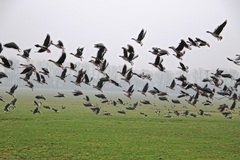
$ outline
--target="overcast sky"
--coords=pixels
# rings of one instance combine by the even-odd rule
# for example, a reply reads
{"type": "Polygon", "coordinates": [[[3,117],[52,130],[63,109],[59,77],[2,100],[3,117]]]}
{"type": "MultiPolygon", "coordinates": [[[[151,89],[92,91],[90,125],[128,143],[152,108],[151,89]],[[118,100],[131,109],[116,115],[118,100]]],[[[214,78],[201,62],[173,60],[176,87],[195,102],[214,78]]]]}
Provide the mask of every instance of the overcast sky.
{"type": "MultiPolygon", "coordinates": [[[[240,53],[240,0],[168,0],[166,1],[160,0],[61,0],[0,0],[0,17],[1,21],[0,30],[0,42],[3,44],[13,41],[19,45],[21,49],[33,48],[30,54],[31,59],[58,59],[61,54],[61,50],[51,47],[53,53],[49,54],[45,53],[40,54],[34,53],[38,49],[33,46],[38,43],[42,44],[48,32],[55,43],[59,40],[63,42],[67,53],[75,52],[78,47],[85,47],[84,54],[84,61],[89,61],[91,56],[95,56],[97,51],[93,46],[97,43],[102,43],[109,49],[105,57],[110,64],[114,64],[121,65],[125,63],[118,55],[122,55],[122,51],[121,47],[131,44],[139,56],[134,62],[134,68],[139,69],[147,68],[145,69],[157,70],[152,66],[147,63],[155,60],[155,56],[148,52],[153,47],[159,47],[168,50],[171,54],[169,57],[164,57],[163,65],[169,70],[173,70],[177,68],[179,61],[172,55],[174,52],[167,47],[172,46],[177,47],[181,39],[187,40],[188,37],[194,38],[198,37],[210,43],[211,47],[194,48],[190,51],[187,49],[182,61],[191,68],[203,68],[207,69],[226,68],[239,69],[239,66],[227,61],[226,57],[233,58],[236,53],[240,53]],[[205,32],[208,30],[212,31],[226,20],[228,21],[226,26],[221,34],[224,40],[220,41],[205,32]],[[142,46],[131,40],[132,37],[137,37],[142,28],[146,29],[147,33],[142,46]]],[[[7,57],[15,56],[16,52],[14,50],[4,49],[3,54],[7,57]]],[[[67,61],[77,62],[79,60],[70,55],[67,55],[67,61]]]]}

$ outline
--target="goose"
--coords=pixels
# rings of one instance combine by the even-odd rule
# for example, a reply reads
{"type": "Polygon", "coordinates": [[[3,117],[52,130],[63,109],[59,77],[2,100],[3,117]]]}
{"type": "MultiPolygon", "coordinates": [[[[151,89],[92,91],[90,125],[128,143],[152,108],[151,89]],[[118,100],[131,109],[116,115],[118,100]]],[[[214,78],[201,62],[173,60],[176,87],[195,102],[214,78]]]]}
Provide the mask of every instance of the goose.
{"type": "Polygon", "coordinates": [[[66,72],[67,72],[67,68],[65,68],[62,72],[60,76],[58,75],[55,76],[57,77],[65,82],[66,82],[65,78],[67,77],[66,72]]]}
{"type": "Polygon", "coordinates": [[[140,44],[142,46],[143,45],[142,40],[143,40],[145,36],[147,31],[144,31],[144,29],[142,29],[137,38],[138,39],[132,38],[132,40],[133,40],[140,44]]]}
{"type": "Polygon", "coordinates": [[[28,65],[24,64],[19,64],[24,67],[25,67],[24,70],[19,74],[26,74],[30,72],[36,72],[36,69],[34,65],[32,64],[26,64],[28,65]]]}
{"type": "Polygon", "coordinates": [[[19,86],[14,84],[10,89],[10,91],[7,91],[5,92],[14,97],[15,97],[14,94],[15,91],[18,87],[19,86]]]}
{"type": "Polygon", "coordinates": [[[118,57],[124,58],[122,59],[128,62],[132,65],[134,64],[133,61],[135,59],[139,56],[137,54],[136,56],[134,50],[133,46],[132,46],[128,44],[127,47],[129,48],[122,47],[124,55],[122,57],[121,55],[118,57]],[[129,56],[128,54],[129,52],[129,56]]]}
{"type": "Polygon", "coordinates": [[[115,85],[116,86],[121,88],[122,87],[121,84],[111,79],[110,82],[111,83],[115,85]]]}
{"type": "Polygon", "coordinates": [[[32,79],[35,81],[41,84],[42,84],[40,75],[37,71],[36,74],[36,78],[38,79],[32,79]]]}
{"type": "Polygon", "coordinates": [[[61,65],[64,63],[64,62],[66,58],[66,54],[63,50],[61,57],[56,61],[54,61],[50,59],[51,60],[47,60],[53,63],[57,66],[63,69],[65,68],[61,65]]]}
{"type": "Polygon", "coordinates": [[[48,69],[49,68],[40,68],[43,70],[38,72],[41,73],[47,76],[48,76],[49,79],[50,75],[49,73],[50,73],[48,69]]]}
{"type": "Polygon", "coordinates": [[[198,116],[194,113],[190,113],[189,115],[195,118],[198,116]]]}
{"type": "Polygon", "coordinates": [[[152,51],[150,50],[149,52],[157,56],[169,55],[169,52],[167,50],[156,47],[152,47],[152,51]]]}
{"type": "Polygon", "coordinates": [[[59,39],[57,44],[54,44],[51,40],[51,44],[58,48],[63,50],[64,52],[64,48],[65,49],[62,41],[60,40],[59,39]]]}
{"type": "Polygon", "coordinates": [[[130,79],[131,79],[133,75],[132,70],[130,70],[124,78],[120,78],[123,80],[129,84],[130,84],[130,79]]]}
{"type": "Polygon", "coordinates": [[[37,107],[33,110],[29,110],[34,114],[40,114],[41,112],[39,109],[39,107],[37,107]]]}
{"type": "Polygon", "coordinates": [[[78,72],[78,76],[77,74],[76,79],[75,81],[70,81],[77,86],[80,86],[81,82],[83,82],[84,77],[84,73],[82,69],[78,72]]]}
{"type": "Polygon", "coordinates": [[[140,101],[141,103],[147,105],[152,103],[148,100],[142,100],[140,101]]]}
{"type": "MultiPolygon", "coordinates": [[[[5,73],[0,71],[0,79],[4,78],[8,78],[8,77],[5,73]]],[[[0,83],[2,83],[1,80],[0,83]]]]}
{"type": "Polygon", "coordinates": [[[120,74],[124,77],[125,77],[126,73],[127,73],[131,70],[133,69],[131,68],[127,69],[127,65],[125,63],[124,65],[121,72],[119,71],[116,72],[120,74]]]}
{"type": "Polygon", "coordinates": [[[97,53],[97,55],[96,59],[103,60],[103,58],[104,56],[107,51],[107,48],[103,45],[105,44],[99,43],[98,44],[94,44],[94,47],[99,49],[97,53]]]}
{"type": "Polygon", "coordinates": [[[88,102],[90,102],[90,100],[89,96],[86,95],[85,98],[82,98],[88,102]]]}
{"type": "Polygon", "coordinates": [[[48,84],[46,81],[45,77],[42,75],[40,75],[42,85],[43,84],[48,84]]]}
{"type": "Polygon", "coordinates": [[[55,113],[59,113],[59,110],[56,108],[52,108],[52,109],[55,113]]]}
{"type": "Polygon", "coordinates": [[[101,107],[97,106],[94,106],[90,108],[96,115],[100,113],[100,111],[101,107]]]}
{"type": "Polygon", "coordinates": [[[179,104],[180,104],[182,103],[178,100],[172,99],[172,103],[179,104]]]}
{"type": "Polygon", "coordinates": [[[46,98],[42,95],[38,95],[34,97],[37,99],[41,99],[46,100],[46,98]]]}
{"type": "Polygon", "coordinates": [[[159,96],[159,98],[158,96],[159,100],[164,101],[168,101],[169,102],[168,98],[163,96],[159,96]]]}
{"type": "Polygon", "coordinates": [[[1,55],[0,54],[0,59],[1,57],[2,62],[0,62],[1,65],[6,68],[14,70],[13,65],[13,64],[12,60],[10,60],[1,55]]]}
{"type": "Polygon", "coordinates": [[[8,103],[7,103],[4,108],[4,112],[7,113],[9,113],[9,108],[10,104],[8,103]]]}
{"type": "Polygon", "coordinates": [[[21,50],[17,44],[13,42],[11,42],[4,44],[4,47],[9,48],[10,48],[18,50],[18,52],[21,52],[21,50]]]}
{"type": "Polygon", "coordinates": [[[133,85],[131,85],[126,92],[126,90],[124,90],[122,91],[127,93],[125,94],[124,95],[131,99],[131,96],[134,91],[133,87],[135,86],[133,85]]]}
{"type": "Polygon", "coordinates": [[[155,68],[159,69],[160,60],[160,56],[156,56],[154,63],[150,62],[148,63],[154,66],[155,68]]]}
{"type": "Polygon", "coordinates": [[[122,99],[118,98],[118,103],[122,104],[120,105],[125,105],[122,99]]]}
{"type": "Polygon", "coordinates": [[[28,62],[30,58],[29,59],[29,54],[31,50],[31,48],[29,49],[24,50],[22,55],[20,54],[16,54],[19,56],[27,60],[28,62]]]}
{"type": "Polygon", "coordinates": [[[104,82],[100,80],[99,80],[97,84],[98,85],[93,85],[93,88],[95,88],[100,91],[103,92],[102,89],[102,88],[105,83],[106,82],[104,82]]]}
{"type": "Polygon", "coordinates": [[[89,78],[87,74],[84,74],[83,84],[84,82],[85,84],[90,86],[90,83],[93,79],[93,77],[89,78]]]}
{"type": "Polygon", "coordinates": [[[29,82],[31,81],[25,81],[28,83],[24,86],[31,88],[33,92],[34,85],[32,84],[34,83],[29,82]]]}
{"type": "Polygon", "coordinates": [[[154,96],[159,93],[161,92],[155,87],[152,88],[154,89],[147,91],[154,96]]]}
{"type": "Polygon", "coordinates": [[[233,101],[233,102],[229,109],[232,110],[234,110],[236,106],[236,101],[233,101]]]}
{"type": "Polygon", "coordinates": [[[64,94],[59,92],[58,91],[58,95],[53,96],[55,97],[59,97],[57,98],[65,97],[66,98],[64,94]]]}
{"type": "Polygon", "coordinates": [[[43,45],[36,44],[35,47],[41,48],[36,52],[41,53],[46,51],[47,53],[51,53],[50,48],[49,50],[49,46],[53,43],[52,42],[50,38],[50,36],[48,33],[44,41],[43,45]]]}
{"type": "Polygon", "coordinates": [[[199,47],[200,47],[197,41],[194,41],[192,38],[188,37],[188,39],[187,44],[188,42],[190,46],[199,47]]]}
{"type": "Polygon", "coordinates": [[[196,38],[196,42],[200,45],[198,46],[206,46],[210,47],[210,44],[207,42],[199,38],[196,38]]]}
{"type": "Polygon", "coordinates": [[[50,106],[47,106],[43,105],[43,108],[47,109],[51,109],[50,106]]]}
{"type": "Polygon", "coordinates": [[[104,72],[108,66],[109,64],[106,60],[106,59],[100,64],[99,68],[96,68],[96,71],[97,69],[100,73],[105,74],[104,72]]]}
{"type": "Polygon", "coordinates": [[[182,58],[185,53],[185,51],[182,51],[182,52],[178,50],[176,50],[178,49],[172,46],[168,47],[173,50],[176,54],[173,54],[175,57],[181,60],[182,60],[182,58]]]}
{"type": "Polygon", "coordinates": [[[77,65],[71,62],[70,63],[70,67],[66,67],[66,68],[70,68],[69,69],[74,71],[77,72],[76,67],[77,69],[77,65]]]}
{"type": "Polygon", "coordinates": [[[147,82],[144,86],[142,90],[138,90],[138,92],[141,92],[145,97],[146,95],[146,93],[149,87],[149,83],[147,82]]]}
{"type": "Polygon", "coordinates": [[[78,96],[83,95],[83,92],[79,90],[76,90],[72,92],[74,96],[78,96]]]}
{"type": "Polygon", "coordinates": [[[227,22],[227,20],[225,20],[222,24],[217,27],[213,32],[209,31],[206,31],[206,32],[211,34],[213,36],[217,38],[217,40],[222,40],[222,38],[224,37],[220,36],[220,34],[225,26],[226,26],[227,22]]]}
{"type": "Polygon", "coordinates": [[[89,107],[94,106],[89,102],[85,103],[82,104],[86,107],[89,107]]]}
{"type": "Polygon", "coordinates": [[[84,47],[81,48],[79,47],[78,46],[76,54],[70,53],[71,55],[75,56],[75,57],[80,59],[82,62],[83,56],[82,58],[84,47]]]}
{"type": "Polygon", "coordinates": [[[173,79],[170,85],[171,86],[165,86],[171,89],[172,90],[174,90],[174,88],[176,85],[176,83],[174,79],[173,79]]]}
{"type": "Polygon", "coordinates": [[[102,99],[107,99],[107,97],[103,94],[95,94],[96,97],[102,99]]]}
{"type": "Polygon", "coordinates": [[[9,103],[10,105],[8,106],[14,108],[12,109],[16,108],[16,106],[17,98],[15,98],[9,103]]]}
{"type": "Polygon", "coordinates": [[[179,61],[180,67],[178,67],[178,68],[187,73],[190,72],[188,71],[189,67],[184,65],[181,61],[180,63],[179,61]]]}
{"type": "Polygon", "coordinates": [[[117,112],[121,114],[125,114],[127,113],[123,110],[118,110],[117,112]]]}

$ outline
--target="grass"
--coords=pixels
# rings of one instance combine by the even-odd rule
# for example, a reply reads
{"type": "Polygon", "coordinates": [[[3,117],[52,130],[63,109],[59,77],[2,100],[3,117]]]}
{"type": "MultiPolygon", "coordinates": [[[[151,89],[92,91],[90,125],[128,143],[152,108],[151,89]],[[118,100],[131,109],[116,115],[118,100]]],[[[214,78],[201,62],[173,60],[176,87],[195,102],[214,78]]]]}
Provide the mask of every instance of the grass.
{"type": "MultiPolygon", "coordinates": [[[[235,112],[234,119],[230,120],[225,118],[216,111],[216,107],[206,108],[214,115],[211,117],[200,117],[195,118],[191,117],[175,116],[169,119],[154,113],[157,106],[161,109],[162,113],[166,112],[168,107],[164,109],[162,102],[156,100],[156,106],[139,106],[137,110],[131,111],[127,111],[126,115],[117,114],[117,109],[124,109],[125,106],[114,107],[111,105],[101,104],[102,110],[106,110],[112,113],[112,116],[96,115],[88,108],[82,106],[82,96],[78,97],[68,96],[66,99],[62,98],[58,99],[49,97],[45,103],[52,107],[58,108],[61,112],[55,113],[51,110],[41,109],[42,114],[32,114],[29,110],[34,108],[33,103],[33,95],[18,96],[17,107],[8,114],[0,112],[0,159],[63,159],[107,159],[111,160],[134,159],[140,160],[151,159],[155,160],[160,159],[172,159],[176,160],[187,159],[210,159],[214,160],[219,159],[240,159],[239,147],[240,141],[239,137],[240,127],[240,117],[235,112]],[[148,113],[148,117],[139,114],[139,112],[148,113]],[[61,104],[68,108],[61,110],[61,104]]],[[[194,112],[198,109],[194,107],[189,107],[190,111],[194,112]]],[[[3,110],[4,103],[0,103],[0,109],[3,110]]],[[[6,101],[10,101],[11,97],[5,97],[6,101]]],[[[96,102],[100,101],[96,99],[92,100],[96,102]]],[[[180,106],[176,109],[182,109],[180,106]]]]}

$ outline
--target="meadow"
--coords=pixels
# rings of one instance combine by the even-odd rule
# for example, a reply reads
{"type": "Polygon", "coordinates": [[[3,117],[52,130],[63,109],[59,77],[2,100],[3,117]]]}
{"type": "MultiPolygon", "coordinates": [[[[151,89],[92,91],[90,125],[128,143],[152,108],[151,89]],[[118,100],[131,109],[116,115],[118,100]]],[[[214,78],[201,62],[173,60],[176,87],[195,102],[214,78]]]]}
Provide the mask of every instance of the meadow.
{"type": "MultiPolygon", "coordinates": [[[[54,98],[52,95],[57,92],[55,90],[44,94],[48,97],[46,101],[34,99],[35,92],[25,92],[25,94],[17,94],[18,99],[15,109],[11,109],[9,113],[4,113],[3,109],[7,101],[11,101],[12,97],[5,95],[5,103],[0,101],[0,159],[36,159],[57,159],[79,159],[83,160],[87,159],[122,160],[122,159],[139,160],[154,159],[152,160],[172,159],[176,160],[187,159],[211,159],[213,160],[240,159],[240,141],[239,137],[240,131],[240,122],[239,109],[237,108],[233,115],[234,119],[227,119],[217,111],[218,104],[203,108],[213,115],[211,117],[199,115],[195,118],[191,116],[178,116],[171,114],[173,118],[167,118],[163,116],[172,108],[167,103],[157,100],[157,98],[149,98],[155,105],[141,105],[135,110],[126,110],[126,105],[119,105],[116,107],[110,104],[101,104],[99,100],[92,95],[92,101],[102,107],[99,115],[92,112],[90,108],[82,106],[84,95],[76,97],[69,94],[66,98],[54,98]],[[34,100],[59,109],[59,113],[55,113],[54,111],[41,108],[41,114],[33,114],[29,111],[35,108],[33,104],[34,100]],[[105,110],[113,114],[110,116],[104,116],[101,112],[105,110]],[[123,108],[127,114],[120,114],[116,112],[123,108]],[[162,111],[160,115],[155,113],[156,107],[162,111]],[[149,116],[141,116],[140,112],[143,112],[149,116]],[[62,109],[62,105],[67,108],[62,109]]],[[[190,113],[197,113],[198,109],[204,106],[194,107],[188,106],[190,113]]],[[[182,111],[186,110],[181,105],[177,105],[175,109],[182,111]]],[[[120,95],[110,93],[110,97],[113,99],[120,95]]],[[[134,100],[139,100],[145,97],[139,96],[134,100]]]]}

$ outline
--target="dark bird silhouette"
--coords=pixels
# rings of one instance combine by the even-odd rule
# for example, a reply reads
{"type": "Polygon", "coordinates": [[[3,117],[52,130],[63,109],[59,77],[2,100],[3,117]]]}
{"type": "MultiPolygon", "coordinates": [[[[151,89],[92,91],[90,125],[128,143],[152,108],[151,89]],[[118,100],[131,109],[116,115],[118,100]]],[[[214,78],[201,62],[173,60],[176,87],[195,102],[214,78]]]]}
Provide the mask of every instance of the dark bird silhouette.
{"type": "Polygon", "coordinates": [[[227,20],[226,20],[213,31],[215,32],[207,31],[205,32],[209,33],[213,36],[217,38],[217,40],[222,40],[222,38],[224,37],[220,36],[220,34],[225,26],[226,26],[227,22],[227,20]]]}
{"type": "Polygon", "coordinates": [[[91,106],[91,109],[95,114],[99,114],[100,112],[101,107],[97,106],[93,106],[92,108],[91,106]]]}
{"type": "Polygon", "coordinates": [[[14,93],[15,91],[18,87],[19,86],[14,84],[10,89],[9,93],[8,91],[5,92],[14,97],[14,93]]]}
{"type": "Polygon", "coordinates": [[[144,29],[142,29],[137,38],[138,39],[132,38],[132,40],[133,40],[140,44],[142,46],[143,45],[142,40],[143,40],[145,36],[147,31],[144,31],[144,29]]]}
{"type": "MultiPolygon", "coordinates": [[[[8,77],[4,72],[0,72],[0,79],[4,78],[8,78],[8,77]]],[[[1,80],[0,82],[1,84],[1,80]]]]}
{"type": "Polygon", "coordinates": [[[75,57],[80,59],[82,62],[83,56],[82,58],[84,47],[80,48],[79,46],[76,53],[77,54],[69,53],[74,56],[75,56],[75,57]]]}
{"type": "Polygon", "coordinates": [[[78,96],[83,95],[83,92],[79,90],[76,90],[72,92],[74,96],[78,96]]]}
{"type": "Polygon", "coordinates": [[[138,92],[140,92],[144,95],[146,96],[146,93],[149,87],[149,85],[150,84],[146,83],[143,88],[142,90],[138,90],[138,92]]]}
{"type": "Polygon", "coordinates": [[[1,57],[2,62],[0,62],[0,63],[3,67],[8,68],[13,70],[14,69],[13,66],[13,61],[4,57],[5,56],[0,55],[0,59],[1,57]]]}
{"type": "Polygon", "coordinates": [[[4,44],[4,47],[18,50],[18,52],[21,52],[21,50],[17,44],[13,42],[9,42],[9,43],[4,44]]]}
{"type": "Polygon", "coordinates": [[[35,81],[41,84],[42,84],[40,75],[37,71],[36,74],[36,78],[38,79],[32,79],[35,81]]]}
{"type": "Polygon", "coordinates": [[[169,101],[167,97],[161,96],[157,97],[160,99],[158,100],[165,101],[169,101]]]}
{"type": "Polygon", "coordinates": [[[69,68],[69,69],[74,71],[77,72],[76,67],[77,69],[77,65],[71,62],[70,61],[70,66],[65,68],[69,68]]]}
{"type": "Polygon", "coordinates": [[[57,77],[65,82],[66,82],[65,78],[67,77],[66,72],[67,72],[67,68],[65,68],[62,72],[60,76],[58,75],[55,76],[57,77]]]}
{"type": "Polygon", "coordinates": [[[176,83],[174,79],[173,79],[170,85],[171,86],[165,86],[167,87],[173,90],[174,90],[174,88],[176,85],[176,83]]]}
{"type": "Polygon", "coordinates": [[[58,40],[58,43],[54,44],[52,41],[51,44],[58,48],[63,50],[64,52],[64,48],[65,49],[62,41],[60,40],[58,40]]]}
{"type": "Polygon", "coordinates": [[[93,85],[93,88],[95,88],[100,91],[103,92],[102,89],[102,88],[105,83],[104,81],[99,80],[97,84],[98,85],[93,85]]]}
{"type": "Polygon", "coordinates": [[[22,55],[20,54],[16,54],[19,56],[27,60],[28,62],[30,58],[29,59],[30,54],[29,54],[31,50],[32,49],[27,49],[25,50],[24,50],[22,55]]]}
{"type": "Polygon", "coordinates": [[[190,46],[199,47],[200,47],[197,41],[194,41],[192,38],[188,37],[188,39],[187,44],[188,42],[190,46]]]}
{"type": "Polygon", "coordinates": [[[4,112],[7,113],[9,113],[9,108],[10,104],[8,103],[7,103],[4,108],[4,112]]]}
{"type": "Polygon", "coordinates": [[[199,38],[196,38],[196,42],[200,45],[198,46],[206,46],[210,47],[210,44],[207,42],[199,38]]]}
{"type": "Polygon", "coordinates": [[[40,107],[36,107],[33,111],[31,109],[30,111],[34,114],[40,114],[41,112],[39,108],[40,107]]]}
{"type": "Polygon", "coordinates": [[[44,84],[48,84],[46,81],[45,77],[42,75],[40,75],[41,79],[41,83],[44,84]]]}
{"type": "Polygon", "coordinates": [[[126,92],[126,90],[122,90],[127,93],[125,94],[124,95],[131,99],[131,96],[134,91],[133,87],[135,86],[133,85],[131,85],[126,92]]]}
{"type": "Polygon", "coordinates": [[[54,61],[50,59],[49,61],[53,63],[57,66],[63,69],[65,68],[61,65],[64,63],[64,62],[66,58],[66,54],[63,50],[61,57],[56,61],[54,61]]]}
{"type": "Polygon", "coordinates": [[[121,114],[125,114],[127,113],[123,110],[118,110],[117,112],[121,114]]]}
{"type": "Polygon", "coordinates": [[[46,100],[46,98],[42,95],[38,95],[34,97],[37,99],[41,99],[46,100]]]}
{"type": "Polygon", "coordinates": [[[41,73],[47,76],[48,76],[48,79],[50,77],[50,73],[48,69],[49,68],[40,68],[43,70],[38,72],[41,73]]]}
{"type": "Polygon", "coordinates": [[[130,84],[130,79],[131,79],[133,75],[132,70],[130,70],[124,78],[120,78],[125,81],[129,84],[130,84]]]}
{"type": "Polygon", "coordinates": [[[180,63],[179,61],[180,67],[178,67],[178,68],[187,73],[190,72],[188,71],[189,67],[184,65],[181,61],[180,63]]]}
{"type": "Polygon", "coordinates": [[[90,102],[90,100],[89,95],[88,97],[87,94],[85,98],[82,98],[88,102],[90,102]]]}
{"type": "Polygon", "coordinates": [[[118,56],[120,57],[124,60],[128,62],[132,65],[134,64],[133,61],[135,59],[139,56],[137,54],[136,56],[134,50],[133,46],[132,46],[128,44],[128,46],[127,44],[128,48],[122,47],[124,55],[122,56],[123,55],[118,56]]]}
{"type": "Polygon", "coordinates": [[[130,71],[132,68],[127,69],[127,65],[125,63],[124,65],[121,72],[119,71],[116,72],[120,74],[123,76],[124,78],[126,74],[126,73],[130,71]]]}
{"type": "Polygon", "coordinates": [[[169,55],[169,52],[166,50],[156,47],[152,47],[152,51],[150,50],[149,52],[157,56],[169,55]]]}
{"type": "Polygon", "coordinates": [[[53,43],[52,42],[50,38],[50,36],[48,33],[44,41],[43,45],[36,44],[35,47],[41,48],[36,52],[41,53],[46,51],[47,53],[51,53],[50,48],[49,50],[49,46],[53,43]]]}
{"type": "Polygon", "coordinates": [[[5,102],[2,96],[0,96],[0,101],[5,102]]]}
{"type": "Polygon", "coordinates": [[[107,99],[107,97],[103,94],[95,94],[96,97],[102,99],[107,99]]]}
{"type": "Polygon", "coordinates": [[[28,81],[25,81],[28,83],[24,86],[26,86],[33,90],[34,86],[32,82],[28,81]]]}
{"type": "Polygon", "coordinates": [[[109,64],[106,60],[106,59],[100,64],[99,68],[96,68],[96,71],[97,69],[100,73],[105,74],[104,72],[108,66],[109,64]]]}
{"type": "Polygon", "coordinates": [[[58,98],[64,97],[66,96],[62,93],[58,92],[58,95],[53,96],[55,97],[59,97],[58,98]]]}
{"type": "Polygon", "coordinates": [[[52,108],[52,109],[55,113],[59,113],[59,110],[56,108],[52,108]]]}

